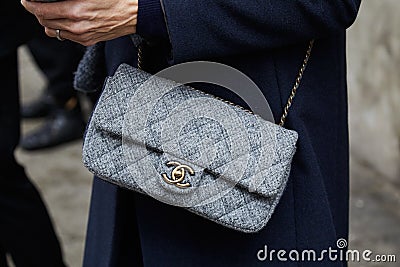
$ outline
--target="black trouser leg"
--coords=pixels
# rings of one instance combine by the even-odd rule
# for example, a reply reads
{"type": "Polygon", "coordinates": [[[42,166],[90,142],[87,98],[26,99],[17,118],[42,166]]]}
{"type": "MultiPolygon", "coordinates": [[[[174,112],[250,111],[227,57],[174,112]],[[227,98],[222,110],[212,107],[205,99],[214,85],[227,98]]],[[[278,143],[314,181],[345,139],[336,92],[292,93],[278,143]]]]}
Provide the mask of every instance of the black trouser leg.
{"type": "Polygon", "coordinates": [[[0,267],[8,267],[6,256],[6,253],[4,249],[0,246],[0,267]]]}
{"type": "Polygon", "coordinates": [[[16,161],[14,157],[14,150],[18,143],[19,137],[19,105],[17,59],[17,52],[15,50],[7,56],[0,58],[0,72],[2,76],[2,82],[0,90],[1,95],[0,118],[0,123],[1,127],[0,134],[0,247],[4,251],[0,253],[0,263],[2,255],[6,252],[10,254],[17,267],[39,266],[43,267],[47,266],[52,267],[64,266],[60,246],[53,228],[52,223],[45,206],[38,192],[27,177],[22,167],[16,161]]]}
{"type": "Polygon", "coordinates": [[[27,43],[30,50],[37,64],[46,77],[48,81],[47,93],[54,97],[54,98],[60,105],[64,105],[71,97],[75,97],[77,93],[73,88],[73,78],[79,62],[83,55],[84,50],[83,46],[80,45],[67,40],[63,42],[61,42],[54,38],[50,38],[45,35],[34,39],[33,39],[27,43]]]}

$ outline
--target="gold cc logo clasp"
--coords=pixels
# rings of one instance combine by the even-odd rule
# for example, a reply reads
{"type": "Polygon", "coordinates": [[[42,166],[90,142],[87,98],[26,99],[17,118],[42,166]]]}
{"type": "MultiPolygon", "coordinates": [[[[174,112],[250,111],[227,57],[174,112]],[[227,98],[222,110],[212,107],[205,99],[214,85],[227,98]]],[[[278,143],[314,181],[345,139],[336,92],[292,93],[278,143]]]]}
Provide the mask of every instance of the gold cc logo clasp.
{"type": "Polygon", "coordinates": [[[182,183],[183,179],[184,181],[186,171],[188,171],[190,175],[194,175],[194,170],[190,167],[181,163],[173,161],[170,161],[165,164],[168,166],[175,166],[171,173],[171,178],[168,177],[167,174],[163,173],[162,176],[166,183],[174,185],[179,188],[187,188],[191,186],[190,183],[182,183]]]}

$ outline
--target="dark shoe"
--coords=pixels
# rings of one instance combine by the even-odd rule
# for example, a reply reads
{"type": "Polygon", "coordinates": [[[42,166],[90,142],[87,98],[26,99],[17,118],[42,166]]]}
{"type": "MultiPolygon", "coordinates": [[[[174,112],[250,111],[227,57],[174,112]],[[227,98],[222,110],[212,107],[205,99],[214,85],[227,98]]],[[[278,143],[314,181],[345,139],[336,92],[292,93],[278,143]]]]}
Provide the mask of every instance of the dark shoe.
{"type": "Polygon", "coordinates": [[[29,103],[25,104],[22,105],[21,110],[21,117],[24,118],[38,118],[47,116],[54,110],[55,102],[52,96],[51,96],[47,94],[43,93],[40,97],[33,101],[29,103]]]}
{"type": "Polygon", "coordinates": [[[47,119],[41,127],[37,129],[23,137],[20,143],[21,147],[26,150],[36,150],[55,146],[75,140],[82,138],[85,128],[85,123],[82,118],[80,113],[73,111],[68,111],[62,110],[60,111],[56,111],[54,115],[49,119],[47,119]]]}

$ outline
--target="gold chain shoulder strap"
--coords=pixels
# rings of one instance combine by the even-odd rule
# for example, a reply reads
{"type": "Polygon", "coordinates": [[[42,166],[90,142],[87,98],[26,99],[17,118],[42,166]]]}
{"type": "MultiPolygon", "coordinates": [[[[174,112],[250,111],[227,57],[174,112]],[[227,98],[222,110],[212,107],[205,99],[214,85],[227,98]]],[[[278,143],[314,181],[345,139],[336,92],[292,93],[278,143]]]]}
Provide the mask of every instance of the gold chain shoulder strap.
{"type": "Polygon", "coordinates": [[[282,115],[280,119],[279,126],[283,126],[285,122],[288,115],[289,110],[293,102],[295,96],[300,85],[302,78],[307,66],[312,50],[314,44],[314,40],[311,40],[307,49],[305,58],[304,59],[302,65],[300,69],[294,85],[291,91],[291,93],[284,108],[283,114],[282,115]]]}
{"type": "MultiPolygon", "coordinates": [[[[305,58],[304,59],[302,65],[300,69],[294,85],[291,91],[291,93],[284,108],[284,109],[283,113],[280,119],[279,126],[284,126],[284,124],[288,115],[289,110],[292,104],[296,94],[301,82],[302,78],[307,66],[314,44],[314,40],[311,40],[307,49],[305,58]]],[[[142,69],[143,65],[143,56],[142,47],[143,46],[139,45],[138,50],[138,69],[142,69]]],[[[229,104],[236,105],[228,101],[221,99],[229,104]]],[[[251,111],[248,112],[252,113],[251,111]]]]}

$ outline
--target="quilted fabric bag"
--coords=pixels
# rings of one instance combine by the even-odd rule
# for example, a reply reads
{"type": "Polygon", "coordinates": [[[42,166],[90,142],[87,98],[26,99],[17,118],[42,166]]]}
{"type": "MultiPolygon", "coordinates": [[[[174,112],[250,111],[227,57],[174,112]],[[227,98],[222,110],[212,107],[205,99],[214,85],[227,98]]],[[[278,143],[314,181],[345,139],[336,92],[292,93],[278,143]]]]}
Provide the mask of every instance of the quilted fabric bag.
{"type": "Polygon", "coordinates": [[[279,124],[272,123],[242,108],[203,92],[161,77],[155,76],[125,64],[121,64],[113,76],[107,78],[101,95],[90,119],[84,139],[83,152],[83,164],[95,175],[116,185],[148,195],[168,204],[179,206],[215,222],[230,228],[249,233],[256,232],[264,228],[274,211],[285,189],[290,172],[292,159],[295,153],[298,136],[296,132],[283,127],[284,123],[306,67],[313,45],[312,40],[279,124]]]}

